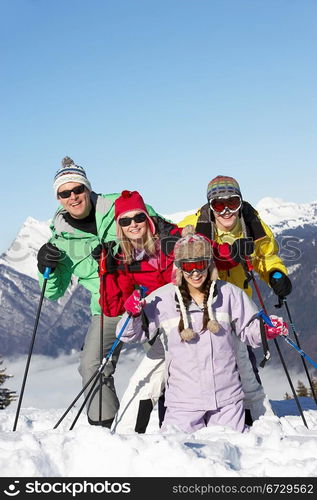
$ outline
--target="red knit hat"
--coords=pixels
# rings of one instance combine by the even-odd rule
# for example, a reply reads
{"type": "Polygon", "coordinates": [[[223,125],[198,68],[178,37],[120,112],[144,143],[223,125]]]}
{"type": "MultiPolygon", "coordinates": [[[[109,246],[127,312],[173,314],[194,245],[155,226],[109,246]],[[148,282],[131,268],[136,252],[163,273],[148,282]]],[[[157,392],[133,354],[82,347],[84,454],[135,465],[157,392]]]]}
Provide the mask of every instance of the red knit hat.
{"type": "Polygon", "coordinates": [[[144,213],[147,217],[150,229],[153,234],[156,232],[154,223],[148,213],[143,199],[141,195],[136,191],[123,190],[121,194],[122,195],[115,200],[115,221],[122,216],[127,212],[136,210],[144,213]]]}

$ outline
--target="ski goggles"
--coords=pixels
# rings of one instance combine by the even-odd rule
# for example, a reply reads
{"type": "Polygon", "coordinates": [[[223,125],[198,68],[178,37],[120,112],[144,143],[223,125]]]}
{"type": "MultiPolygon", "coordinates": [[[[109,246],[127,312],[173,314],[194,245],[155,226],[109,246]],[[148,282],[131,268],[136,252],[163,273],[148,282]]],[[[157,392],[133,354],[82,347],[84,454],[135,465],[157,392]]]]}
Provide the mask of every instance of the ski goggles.
{"type": "Polygon", "coordinates": [[[227,211],[233,213],[237,212],[240,208],[242,204],[242,199],[238,196],[229,196],[231,197],[223,198],[216,198],[211,200],[210,202],[210,206],[213,211],[220,215],[224,214],[227,211]]]}
{"type": "Polygon", "coordinates": [[[146,221],[147,219],[147,217],[145,213],[141,212],[132,217],[123,217],[118,220],[118,222],[121,227],[125,227],[129,226],[132,222],[133,221],[135,221],[135,223],[141,223],[146,221]]]}
{"type": "Polygon", "coordinates": [[[199,260],[186,260],[175,262],[176,267],[177,267],[183,271],[187,276],[191,276],[194,272],[201,274],[205,273],[208,269],[210,265],[210,260],[208,259],[201,259],[199,260]]]}
{"type": "Polygon", "coordinates": [[[85,191],[85,187],[82,183],[81,185],[75,187],[75,188],[68,190],[61,191],[57,193],[57,196],[63,199],[66,199],[70,197],[72,192],[77,195],[81,194],[85,191]]]}

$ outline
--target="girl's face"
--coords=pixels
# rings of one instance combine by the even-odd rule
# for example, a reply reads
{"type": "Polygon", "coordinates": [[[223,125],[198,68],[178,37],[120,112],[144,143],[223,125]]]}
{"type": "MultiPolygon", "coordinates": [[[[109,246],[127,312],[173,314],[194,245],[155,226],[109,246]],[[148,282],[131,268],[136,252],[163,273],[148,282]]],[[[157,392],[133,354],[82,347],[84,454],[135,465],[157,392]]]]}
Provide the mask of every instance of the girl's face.
{"type": "Polygon", "coordinates": [[[197,290],[201,291],[204,283],[206,280],[208,272],[208,269],[207,269],[203,271],[193,270],[195,271],[189,274],[183,271],[182,270],[183,276],[187,284],[190,292],[191,291],[197,290]]]}
{"type": "Polygon", "coordinates": [[[143,222],[138,222],[133,218],[138,214],[143,213],[137,210],[133,210],[125,213],[120,219],[130,219],[129,224],[125,226],[121,226],[122,231],[125,237],[129,239],[132,244],[142,241],[146,238],[147,230],[147,222],[146,218],[143,222]]]}

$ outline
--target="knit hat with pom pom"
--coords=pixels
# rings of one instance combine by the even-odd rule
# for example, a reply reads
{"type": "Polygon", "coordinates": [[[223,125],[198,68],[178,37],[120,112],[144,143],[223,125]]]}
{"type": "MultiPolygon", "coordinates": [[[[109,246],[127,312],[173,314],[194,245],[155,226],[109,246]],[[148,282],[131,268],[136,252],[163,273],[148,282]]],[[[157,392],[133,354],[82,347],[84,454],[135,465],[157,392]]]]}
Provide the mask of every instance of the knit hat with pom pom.
{"type": "Polygon", "coordinates": [[[212,281],[210,286],[207,304],[207,308],[209,319],[207,327],[211,333],[217,333],[219,330],[219,325],[214,316],[212,306],[216,299],[215,292],[216,281],[218,277],[218,273],[213,261],[213,256],[212,247],[210,241],[202,235],[195,233],[194,227],[190,225],[184,228],[182,232],[182,238],[176,242],[174,249],[174,266],[173,281],[180,308],[180,310],[184,325],[184,330],[180,334],[181,338],[186,341],[192,340],[196,335],[194,331],[190,328],[188,316],[179,287],[181,286],[183,279],[183,272],[178,266],[181,261],[205,260],[210,260],[210,266],[209,270],[212,281]]]}
{"type": "Polygon", "coordinates": [[[82,184],[87,188],[89,192],[92,190],[90,182],[87,178],[85,170],[80,166],[76,165],[70,157],[67,156],[63,158],[61,163],[61,167],[56,173],[54,178],[54,182],[53,186],[55,195],[57,197],[59,187],[66,183],[70,182],[74,182],[82,184]]]}
{"type": "Polygon", "coordinates": [[[115,220],[117,220],[124,216],[125,213],[132,211],[136,211],[144,213],[147,217],[150,229],[153,235],[156,232],[154,223],[147,211],[146,206],[142,197],[137,191],[124,190],[121,194],[122,195],[115,200],[115,220]]]}

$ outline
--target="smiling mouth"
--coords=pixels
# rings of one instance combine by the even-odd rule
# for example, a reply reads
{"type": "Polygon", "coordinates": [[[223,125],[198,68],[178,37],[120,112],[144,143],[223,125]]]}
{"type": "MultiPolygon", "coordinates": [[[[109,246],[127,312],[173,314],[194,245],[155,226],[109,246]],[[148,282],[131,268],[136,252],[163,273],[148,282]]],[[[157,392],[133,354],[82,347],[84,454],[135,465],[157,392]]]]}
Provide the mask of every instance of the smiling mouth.
{"type": "Polygon", "coordinates": [[[71,204],[72,207],[76,207],[80,205],[81,203],[81,201],[78,201],[71,204]]]}
{"type": "Polygon", "coordinates": [[[221,215],[221,218],[225,219],[229,219],[233,217],[235,214],[231,213],[228,213],[221,215]]]}
{"type": "Polygon", "coordinates": [[[195,277],[191,276],[192,281],[197,282],[201,280],[203,276],[203,275],[202,273],[199,277],[195,277]]]}

